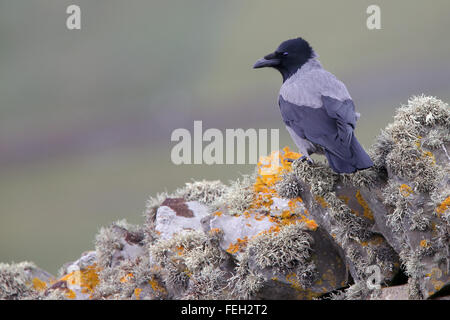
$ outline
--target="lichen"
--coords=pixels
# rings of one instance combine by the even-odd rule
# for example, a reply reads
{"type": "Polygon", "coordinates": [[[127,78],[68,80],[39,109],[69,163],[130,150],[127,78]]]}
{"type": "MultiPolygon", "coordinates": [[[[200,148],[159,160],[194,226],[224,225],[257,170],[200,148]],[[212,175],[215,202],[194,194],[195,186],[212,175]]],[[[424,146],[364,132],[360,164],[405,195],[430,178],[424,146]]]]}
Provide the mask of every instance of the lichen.
{"type": "Polygon", "coordinates": [[[227,191],[228,187],[218,180],[212,181],[208,181],[204,180],[202,181],[194,181],[191,183],[186,183],[185,187],[177,190],[176,193],[187,201],[197,201],[206,205],[211,205],[218,201],[227,191]]]}
{"type": "Polygon", "coordinates": [[[22,262],[20,263],[11,263],[13,264],[0,263],[0,299],[14,300],[23,299],[37,299],[39,296],[39,290],[33,286],[33,282],[31,281],[25,271],[36,267],[33,263],[29,262],[22,262]]]}

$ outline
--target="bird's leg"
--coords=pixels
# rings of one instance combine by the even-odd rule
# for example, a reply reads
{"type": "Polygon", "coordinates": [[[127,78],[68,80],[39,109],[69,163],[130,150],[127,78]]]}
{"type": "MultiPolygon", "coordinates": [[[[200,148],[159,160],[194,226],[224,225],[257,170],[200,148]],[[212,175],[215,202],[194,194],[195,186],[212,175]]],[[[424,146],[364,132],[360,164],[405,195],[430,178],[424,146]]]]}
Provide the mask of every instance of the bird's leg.
{"type": "MultiPolygon", "coordinates": [[[[309,164],[314,164],[314,162],[310,156],[308,155],[303,155],[298,159],[301,161],[305,161],[309,164]]],[[[297,159],[287,158],[285,160],[290,163],[294,162],[297,159]]]]}
{"type": "Polygon", "coordinates": [[[311,165],[315,163],[314,162],[310,156],[308,155],[304,155],[299,158],[300,160],[301,161],[305,161],[309,164],[311,165]]]}

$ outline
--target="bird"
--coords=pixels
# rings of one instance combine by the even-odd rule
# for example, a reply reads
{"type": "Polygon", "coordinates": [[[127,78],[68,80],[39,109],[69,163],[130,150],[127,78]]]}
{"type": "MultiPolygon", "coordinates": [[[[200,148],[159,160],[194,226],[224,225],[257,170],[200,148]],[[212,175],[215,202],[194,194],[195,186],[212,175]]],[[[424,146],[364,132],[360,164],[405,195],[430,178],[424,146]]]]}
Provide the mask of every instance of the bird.
{"type": "Polygon", "coordinates": [[[258,60],[254,65],[255,69],[268,67],[276,69],[281,73],[283,82],[279,92],[278,103],[285,126],[301,155],[300,159],[310,164],[314,163],[311,157],[312,154],[324,154],[332,170],[337,173],[352,173],[372,167],[373,163],[370,157],[358,141],[354,133],[356,122],[361,115],[355,111],[355,105],[344,83],[340,81],[337,77],[323,68],[316,53],[307,41],[299,37],[282,42],[275,51],[258,60]]]}

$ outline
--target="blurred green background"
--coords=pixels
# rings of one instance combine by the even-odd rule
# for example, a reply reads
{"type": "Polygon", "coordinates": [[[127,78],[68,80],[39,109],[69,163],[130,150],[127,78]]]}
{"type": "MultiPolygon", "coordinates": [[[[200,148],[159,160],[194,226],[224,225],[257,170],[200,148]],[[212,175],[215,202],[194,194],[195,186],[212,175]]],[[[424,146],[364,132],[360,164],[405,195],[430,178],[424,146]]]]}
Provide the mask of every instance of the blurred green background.
{"type": "Polygon", "coordinates": [[[259,58],[275,49],[281,41],[302,35],[315,48],[323,65],[345,82],[362,117],[358,123],[357,136],[367,149],[381,129],[391,121],[396,107],[406,102],[411,95],[426,93],[450,102],[450,44],[448,40],[450,4],[449,0],[421,1],[375,1],[381,8],[382,29],[371,31],[366,28],[366,9],[373,1],[355,0],[351,1],[173,0],[156,1],[120,0],[38,0],[20,1],[0,0],[0,262],[31,260],[53,273],[65,262],[75,259],[84,251],[92,249],[95,235],[100,227],[123,217],[133,223],[141,223],[147,197],[163,190],[171,191],[194,179],[220,179],[226,181],[253,170],[253,165],[173,165],[170,160],[171,132],[177,128],[193,129],[193,120],[203,120],[203,128],[280,128],[280,146],[295,146],[285,131],[276,102],[281,78],[274,70],[252,70],[251,66],[259,58]],[[66,27],[66,7],[74,3],[81,7],[82,30],[69,32],[66,27]]]}

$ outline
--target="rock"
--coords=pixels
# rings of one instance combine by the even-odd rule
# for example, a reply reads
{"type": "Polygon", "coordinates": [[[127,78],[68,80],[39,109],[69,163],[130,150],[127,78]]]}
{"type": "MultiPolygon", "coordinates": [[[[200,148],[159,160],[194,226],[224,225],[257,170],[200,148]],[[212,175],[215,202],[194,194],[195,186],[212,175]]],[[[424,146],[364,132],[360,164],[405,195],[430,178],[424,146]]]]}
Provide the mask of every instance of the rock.
{"type": "Polygon", "coordinates": [[[410,294],[412,299],[427,298],[437,293],[445,286],[450,284],[450,222],[448,218],[450,211],[447,204],[450,194],[450,160],[448,152],[450,148],[450,111],[447,104],[435,98],[422,96],[411,99],[408,104],[398,110],[394,123],[390,124],[379,138],[374,150],[378,154],[383,154],[383,157],[375,157],[377,170],[386,172],[385,178],[377,180],[375,191],[367,197],[375,218],[377,229],[399,254],[410,278],[410,294]]]}
{"type": "Polygon", "coordinates": [[[91,251],[85,253],[77,260],[69,264],[66,269],[66,274],[60,278],[47,289],[45,295],[56,294],[52,291],[58,291],[69,299],[84,300],[91,298],[93,291],[99,282],[98,273],[99,270],[97,266],[97,255],[95,251],[91,251]]]}
{"type": "Polygon", "coordinates": [[[164,239],[170,238],[174,234],[186,229],[197,230],[201,229],[201,219],[208,215],[209,211],[207,206],[196,201],[186,201],[181,198],[167,198],[158,209],[156,213],[156,225],[155,229],[160,235],[164,239]]]}
{"type": "Polygon", "coordinates": [[[276,225],[276,223],[270,220],[270,216],[264,215],[259,215],[256,213],[248,213],[243,215],[237,216],[216,212],[210,220],[209,218],[209,224],[206,228],[207,231],[214,229],[220,229],[223,233],[223,237],[220,243],[221,248],[233,254],[240,252],[242,244],[260,233],[268,230],[276,225]]]}
{"type": "Polygon", "coordinates": [[[41,295],[55,278],[47,272],[39,268],[31,262],[22,262],[15,264],[10,264],[0,263],[0,299],[12,300],[21,299],[39,299],[41,295]]]}
{"type": "Polygon", "coordinates": [[[409,298],[408,289],[408,285],[398,285],[400,286],[385,287],[381,289],[381,293],[378,297],[371,299],[374,300],[408,300],[409,298]]]}
{"type": "Polygon", "coordinates": [[[382,132],[369,152],[375,167],[352,174],[336,174],[324,163],[310,164],[297,160],[301,155],[285,148],[259,160],[255,174],[242,176],[226,185],[218,181],[194,181],[171,194],[163,193],[148,200],[144,225],[136,227],[123,220],[101,229],[95,239],[95,250],[84,253],[79,259],[64,266],[57,280],[31,263],[0,264],[0,298],[5,299],[305,299],[448,299],[450,255],[450,112],[447,105],[433,97],[413,97],[407,105],[399,109],[393,123],[382,132]]]}

